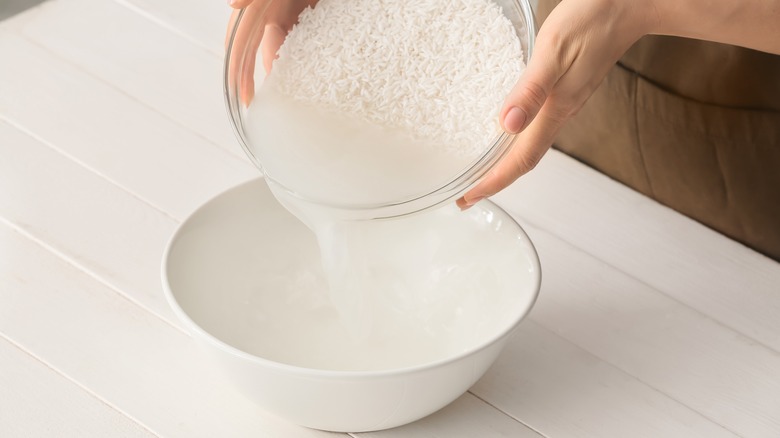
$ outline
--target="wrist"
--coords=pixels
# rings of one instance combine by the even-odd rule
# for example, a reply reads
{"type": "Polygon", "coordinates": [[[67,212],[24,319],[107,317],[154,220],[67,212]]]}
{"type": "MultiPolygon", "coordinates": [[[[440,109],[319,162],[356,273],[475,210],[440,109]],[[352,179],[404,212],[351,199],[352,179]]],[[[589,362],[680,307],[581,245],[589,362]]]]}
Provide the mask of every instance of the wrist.
{"type": "Polygon", "coordinates": [[[745,37],[757,28],[765,26],[767,21],[772,22],[771,28],[776,26],[776,20],[766,20],[771,15],[772,3],[776,5],[778,1],[720,0],[647,0],[648,7],[652,10],[651,27],[648,33],[692,38],[737,44],[744,44],[745,37]],[[762,11],[762,6],[768,10],[762,11]]]}
{"type": "Polygon", "coordinates": [[[652,34],[661,34],[663,33],[662,29],[666,20],[664,17],[666,14],[666,7],[665,0],[650,0],[640,3],[645,6],[643,13],[645,17],[644,28],[643,30],[645,35],[652,34]]]}
{"type": "Polygon", "coordinates": [[[616,34],[622,36],[622,39],[628,38],[633,42],[646,35],[656,33],[660,26],[661,18],[656,3],[664,0],[650,0],[638,2],[631,0],[595,0],[599,2],[609,11],[612,20],[614,21],[616,34]]]}
{"type": "Polygon", "coordinates": [[[616,29],[624,38],[629,38],[631,45],[645,35],[656,33],[660,27],[661,17],[655,3],[663,0],[650,0],[638,2],[631,0],[607,0],[613,7],[613,11],[617,13],[614,18],[620,22],[616,29]]]}

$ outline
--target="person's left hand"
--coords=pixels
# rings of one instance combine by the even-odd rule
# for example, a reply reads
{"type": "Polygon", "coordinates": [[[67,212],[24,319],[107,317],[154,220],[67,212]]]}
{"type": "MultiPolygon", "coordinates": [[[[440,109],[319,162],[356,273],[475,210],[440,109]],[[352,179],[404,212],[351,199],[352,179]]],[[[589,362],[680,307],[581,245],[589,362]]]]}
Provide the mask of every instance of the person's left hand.
{"type": "Polygon", "coordinates": [[[241,57],[237,50],[233,52],[229,61],[229,78],[235,78],[234,72],[241,68],[239,79],[241,87],[241,100],[245,105],[249,104],[254,96],[254,78],[255,60],[259,49],[265,71],[270,72],[273,61],[287,34],[298,20],[298,16],[306,7],[314,5],[318,0],[234,0],[229,5],[235,9],[231,16],[227,31],[226,47],[231,36],[235,32],[233,47],[247,47],[248,52],[244,57],[245,63],[241,64],[241,57]],[[243,7],[245,10],[238,28],[234,30],[237,22],[239,11],[243,7]]]}

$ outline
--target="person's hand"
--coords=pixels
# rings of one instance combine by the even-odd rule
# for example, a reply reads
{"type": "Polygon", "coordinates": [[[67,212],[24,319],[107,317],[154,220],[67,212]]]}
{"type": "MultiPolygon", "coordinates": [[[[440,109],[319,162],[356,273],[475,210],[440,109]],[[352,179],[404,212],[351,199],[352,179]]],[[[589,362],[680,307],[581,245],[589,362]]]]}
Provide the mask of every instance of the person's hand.
{"type": "Polygon", "coordinates": [[[273,61],[286,36],[298,19],[299,14],[307,7],[315,4],[318,0],[233,0],[228,4],[235,9],[231,16],[226,37],[226,45],[234,31],[239,13],[239,9],[245,9],[239,27],[235,30],[234,47],[247,47],[248,51],[243,58],[246,62],[242,64],[240,53],[233,52],[229,61],[229,78],[234,78],[237,70],[241,68],[239,79],[241,87],[241,100],[246,106],[250,103],[254,95],[254,76],[255,60],[259,49],[263,62],[263,66],[266,72],[270,72],[273,61]]]}
{"type": "Polygon", "coordinates": [[[505,188],[522,175],[533,169],[551,145],[557,133],[568,119],[574,116],[602,81],[610,69],[632,44],[649,31],[655,15],[639,2],[619,0],[591,0],[569,1],[564,0],[552,12],[539,31],[533,55],[526,70],[505,101],[499,117],[504,130],[509,133],[519,133],[510,151],[488,174],[484,179],[457,201],[459,208],[465,209],[505,188]]]}

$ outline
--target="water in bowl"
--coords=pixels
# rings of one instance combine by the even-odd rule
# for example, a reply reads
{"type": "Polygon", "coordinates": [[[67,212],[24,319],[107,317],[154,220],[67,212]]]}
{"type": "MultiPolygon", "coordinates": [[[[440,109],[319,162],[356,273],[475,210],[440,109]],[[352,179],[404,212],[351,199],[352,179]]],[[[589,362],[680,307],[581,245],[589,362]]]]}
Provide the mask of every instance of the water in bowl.
{"type": "Polygon", "coordinates": [[[281,95],[260,89],[260,98],[248,116],[251,145],[272,145],[273,151],[254,151],[262,160],[269,185],[277,199],[316,235],[317,249],[314,253],[292,255],[281,270],[279,256],[269,254],[255,274],[270,281],[264,288],[282,293],[254,293],[246,309],[266,309],[254,329],[263,335],[252,337],[242,348],[255,354],[289,364],[322,369],[351,370],[373,370],[413,366],[453,356],[478,344],[506,327],[519,286],[528,283],[528,273],[511,267],[521,265],[527,256],[508,235],[497,233],[487,211],[478,209],[463,214],[453,205],[393,220],[344,221],[332,216],[320,203],[304,201],[298,194],[273,182],[276,174],[296,182],[295,190],[309,197],[331,197],[340,183],[353,182],[338,189],[339,199],[351,199],[355,204],[412,193],[427,185],[433,188],[454,171],[468,165],[469,158],[417,143],[403,132],[392,132],[297,103],[281,95]],[[312,129],[300,130],[302,115],[312,129]],[[362,169],[365,173],[355,175],[355,169],[362,169]]]}
{"type": "Polygon", "coordinates": [[[350,229],[352,233],[340,241],[352,251],[353,257],[335,258],[344,264],[329,274],[349,284],[334,286],[325,271],[319,246],[313,234],[281,207],[263,204],[251,219],[258,223],[238,227],[268,227],[248,242],[235,243],[253,248],[247,258],[248,266],[235,266],[237,278],[247,278],[220,295],[204,294],[200,299],[210,302],[198,307],[209,313],[199,318],[206,328],[235,346],[256,356],[282,363],[315,369],[346,371],[393,370],[430,363],[470,350],[501,334],[517,314],[517,307],[524,305],[533,272],[527,269],[529,255],[518,241],[517,230],[513,223],[504,223],[490,211],[478,207],[463,213],[452,205],[402,220],[376,222],[350,229]]]}
{"type": "Polygon", "coordinates": [[[298,197],[324,204],[347,206],[361,206],[406,201],[439,188],[478,159],[481,151],[475,148],[469,151],[449,151],[445,145],[416,138],[404,129],[391,129],[321,108],[314,104],[298,101],[280,92],[275,85],[273,72],[260,89],[254,103],[247,109],[246,128],[252,154],[259,159],[266,177],[276,181],[298,197]]]}

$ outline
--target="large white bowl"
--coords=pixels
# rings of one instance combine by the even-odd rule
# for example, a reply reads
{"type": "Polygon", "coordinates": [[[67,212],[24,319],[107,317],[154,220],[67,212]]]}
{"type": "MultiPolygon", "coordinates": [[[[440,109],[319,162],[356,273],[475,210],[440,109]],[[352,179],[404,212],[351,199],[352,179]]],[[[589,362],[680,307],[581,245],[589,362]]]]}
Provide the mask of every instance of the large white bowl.
{"type": "Polygon", "coordinates": [[[482,226],[515,240],[526,256],[515,269],[528,271],[529,284],[518,284],[510,316],[505,327],[467,350],[436,361],[403,368],[374,371],[339,371],[304,368],[277,362],[248,353],[241,348],[265,333],[243,327],[238,314],[246,314],[247,309],[238,307],[252,305],[246,294],[263,293],[254,274],[261,253],[271,251],[295,251],[296,245],[315,245],[308,231],[274,199],[263,180],[257,179],[231,189],[209,201],[184,221],[171,239],[163,259],[162,276],[166,297],[178,317],[241,391],[265,409],[302,426],[332,431],[355,432],[384,429],[406,424],[439,410],[460,396],[480,378],[494,361],[515,329],[534,304],[540,287],[541,275],[539,261],[534,247],[519,225],[506,213],[492,203],[483,202],[474,207],[484,212],[482,226]]]}

